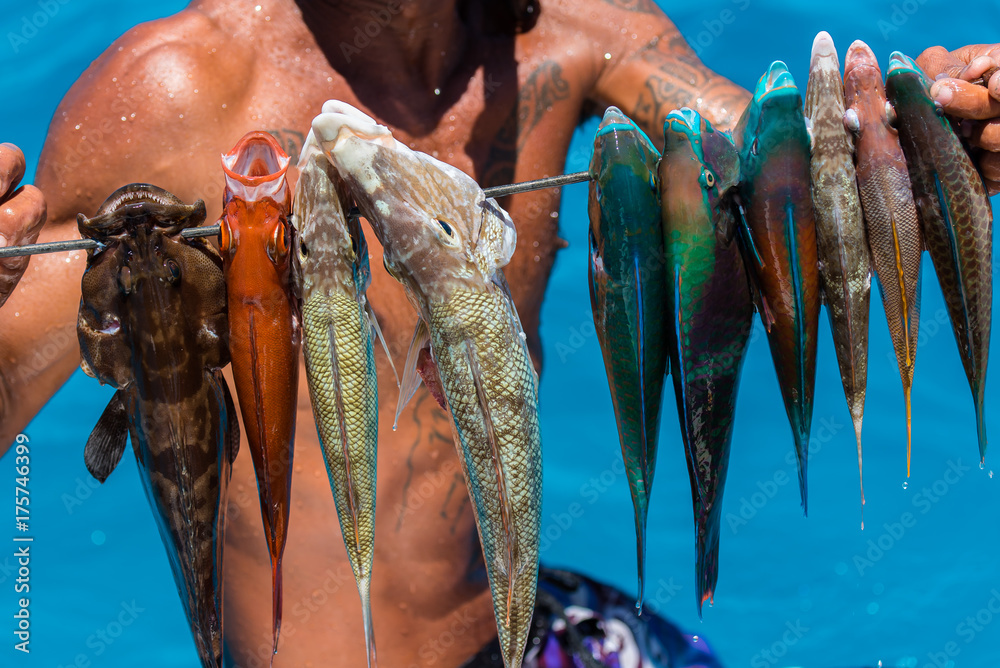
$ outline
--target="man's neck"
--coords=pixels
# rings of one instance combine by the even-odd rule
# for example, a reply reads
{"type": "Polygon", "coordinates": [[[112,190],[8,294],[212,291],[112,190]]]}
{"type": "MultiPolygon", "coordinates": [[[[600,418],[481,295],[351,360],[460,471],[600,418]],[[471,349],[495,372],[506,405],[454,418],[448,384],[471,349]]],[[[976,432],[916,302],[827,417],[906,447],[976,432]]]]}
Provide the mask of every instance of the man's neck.
{"type": "Polygon", "coordinates": [[[436,104],[435,97],[440,95],[463,60],[468,34],[456,7],[456,0],[297,0],[305,22],[333,67],[348,80],[357,92],[379,90],[382,95],[407,95],[409,104],[433,108],[436,104]]]}

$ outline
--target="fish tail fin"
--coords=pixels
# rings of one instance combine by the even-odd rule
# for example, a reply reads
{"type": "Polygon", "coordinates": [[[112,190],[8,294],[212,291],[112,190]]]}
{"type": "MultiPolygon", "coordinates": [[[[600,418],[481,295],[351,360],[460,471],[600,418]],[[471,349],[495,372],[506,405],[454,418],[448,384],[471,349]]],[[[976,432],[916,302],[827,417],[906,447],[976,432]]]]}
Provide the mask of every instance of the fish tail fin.
{"type": "Polygon", "coordinates": [[[714,591],[717,581],[718,569],[719,536],[716,524],[710,516],[697,518],[697,556],[696,591],[699,619],[702,619],[702,611],[704,603],[708,601],[710,606],[714,604],[714,591]]]}
{"type": "Polygon", "coordinates": [[[862,428],[862,417],[859,415],[856,416],[852,415],[854,425],[856,440],[858,457],[859,479],[860,483],[861,505],[861,511],[862,517],[861,522],[863,530],[864,524],[864,520],[863,516],[865,501],[863,482],[862,449],[862,442],[861,438],[862,428]]]}
{"type": "Polygon", "coordinates": [[[372,620],[370,593],[370,579],[366,578],[358,583],[358,588],[362,606],[363,618],[363,625],[366,643],[367,661],[368,668],[377,668],[375,642],[372,620]]]}
{"type": "Polygon", "coordinates": [[[984,394],[985,384],[979,379],[974,386],[975,409],[977,422],[977,432],[979,448],[981,460],[981,465],[985,463],[985,455],[987,447],[987,439],[985,419],[984,400],[984,394]]]}
{"type": "Polygon", "coordinates": [[[906,415],[907,441],[906,459],[907,463],[907,476],[909,479],[910,473],[912,436],[911,427],[911,386],[909,382],[903,384],[906,415]]]}
{"type": "Polygon", "coordinates": [[[808,516],[807,484],[808,442],[808,434],[799,432],[796,437],[796,451],[798,474],[798,479],[800,491],[801,503],[803,510],[804,516],[808,516]]]}
{"type": "Polygon", "coordinates": [[[636,534],[637,558],[638,584],[636,606],[639,615],[641,614],[644,598],[645,553],[646,539],[646,509],[644,506],[641,510],[637,507],[635,510],[636,534]]]}
{"type": "Polygon", "coordinates": [[[271,664],[273,665],[273,656],[277,654],[281,623],[282,619],[282,574],[280,559],[272,564],[272,631],[273,639],[271,664]]]}

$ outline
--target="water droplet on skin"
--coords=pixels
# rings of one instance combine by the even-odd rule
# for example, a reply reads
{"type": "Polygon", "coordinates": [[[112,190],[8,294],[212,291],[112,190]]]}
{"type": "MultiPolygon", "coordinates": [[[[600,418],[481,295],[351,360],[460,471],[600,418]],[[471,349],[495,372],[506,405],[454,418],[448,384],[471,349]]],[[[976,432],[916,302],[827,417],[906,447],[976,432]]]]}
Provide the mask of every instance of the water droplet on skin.
{"type": "Polygon", "coordinates": [[[255,7],[255,11],[261,11],[262,7],[261,5],[256,5],[255,7]]]}
{"type": "Polygon", "coordinates": [[[237,485],[237,490],[242,493],[243,492],[245,491],[245,486],[241,484],[237,485]]]}
{"type": "Polygon", "coordinates": [[[604,55],[605,60],[610,60],[611,58],[611,54],[606,52],[604,55]]]}
{"type": "Polygon", "coordinates": [[[302,469],[302,466],[300,465],[296,465],[294,468],[294,472],[299,473],[301,473],[302,469]]]}

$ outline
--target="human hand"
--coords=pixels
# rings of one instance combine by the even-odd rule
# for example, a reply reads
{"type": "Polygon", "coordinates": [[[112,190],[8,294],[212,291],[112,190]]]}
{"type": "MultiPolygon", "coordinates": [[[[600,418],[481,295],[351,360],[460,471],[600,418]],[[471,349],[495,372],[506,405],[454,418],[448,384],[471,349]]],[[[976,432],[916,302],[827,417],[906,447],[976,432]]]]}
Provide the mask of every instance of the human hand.
{"type": "MultiPolygon", "coordinates": [[[[22,151],[12,144],[4,143],[0,145],[0,247],[4,247],[34,243],[46,219],[46,204],[43,196],[38,189],[30,185],[17,187],[25,171],[25,160],[22,151]]],[[[29,256],[0,259],[0,307],[4,304],[28,266],[29,256]]]]}
{"type": "Polygon", "coordinates": [[[1000,193],[1000,44],[988,45],[968,45],[950,52],[939,46],[927,49],[917,58],[917,63],[929,77],[935,80],[931,88],[931,96],[942,105],[944,112],[962,120],[962,131],[970,144],[983,149],[978,166],[986,182],[990,195],[1000,193]]]}

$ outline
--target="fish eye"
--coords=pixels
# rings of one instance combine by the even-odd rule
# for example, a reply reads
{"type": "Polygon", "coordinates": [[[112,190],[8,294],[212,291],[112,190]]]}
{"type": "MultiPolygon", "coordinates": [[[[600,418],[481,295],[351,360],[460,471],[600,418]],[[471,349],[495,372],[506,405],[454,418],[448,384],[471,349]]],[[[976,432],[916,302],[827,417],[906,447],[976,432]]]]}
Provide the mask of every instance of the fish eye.
{"type": "Polygon", "coordinates": [[[886,117],[888,124],[892,127],[897,127],[897,116],[895,110],[893,106],[890,102],[886,101],[885,106],[886,117]]]}
{"type": "Polygon", "coordinates": [[[172,259],[168,258],[165,262],[164,265],[168,272],[168,282],[171,284],[175,284],[180,280],[181,272],[179,265],[172,259]]]}
{"type": "MultiPolygon", "coordinates": [[[[846,111],[843,119],[845,128],[850,132],[857,134],[860,130],[860,119],[855,109],[851,108],[846,111]]],[[[889,109],[888,102],[885,107],[889,109]]]]}
{"type": "Polygon", "coordinates": [[[127,295],[131,293],[133,285],[130,268],[127,266],[122,266],[118,275],[118,284],[123,294],[127,295]]]}
{"type": "Polygon", "coordinates": [[[352,252],[353,252],[355,256],[357,256],[359,251],[358,246],[357,240],[352,234],[351,238],[351,242],[352,252]]]}
{"type": "Polygon", "coordinates": [[[436,221],[448,236],[453,236],[453,229],[449,224],[442,220],[436,218],[436,221]]]}
{"type": "Polygon", "coordinates": [[[751,152],[753,155],[757,155],[759,150],[759,143],[757,138],[754,138],[754,139],[751,146],[751,152]]]}
{"type": "Polygon", "coordinates": [[[266,244],[266,251],[269,258],[273,263],[277,264],[283,261],[287,255],[288,248],[286,242],[286,228],[284,224],[280,222],[275,227],[273,234],[266,244]]]}
{"type": "Polygon", "coordinates": [[[299,245],[299,250],[300,254],[303,259],[307,258],[309,254],[308,248],[305,242],[300,240],[299,245]]]}
{"type": "Polygon", "coordinates": [[[709,169],[705,168],[702,173],[700,181],[704,187],[711,188],[715,186],[716,180],[714,175],[709,169]]]}

